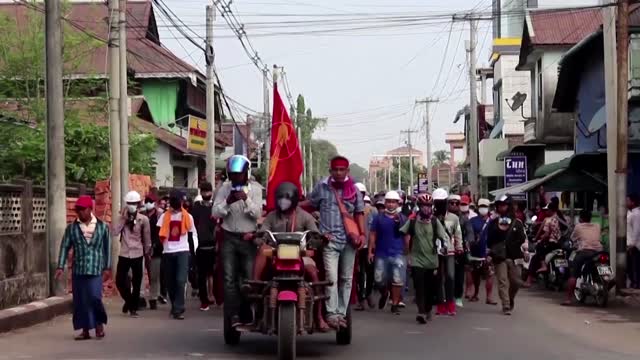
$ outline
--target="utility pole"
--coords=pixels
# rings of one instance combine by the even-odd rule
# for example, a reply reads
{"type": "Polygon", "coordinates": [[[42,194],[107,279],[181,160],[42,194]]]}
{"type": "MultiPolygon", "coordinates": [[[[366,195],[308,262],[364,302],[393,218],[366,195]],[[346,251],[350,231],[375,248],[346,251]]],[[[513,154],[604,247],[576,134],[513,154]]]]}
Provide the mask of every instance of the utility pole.
{"type": "Polygon", "coordinates": [[[313,167],[313,152],[312,145],[311,140],[308,148],[309,158],[308,166],[309,164],[309,181],[308,194],[310,194],[313,189],[314,184],[313,167]]]}
{"type": "MultiPolygon", "coordinates": [[[[616,36],[616,6],[605,6],[602,8],[603,30],[604,63],[605,87],[605,100],[606,104],[617,104],[617,74],[616,70],[618,67],[617,61],[616,36]]],[[[611,265],[615,272],[618,273],[617,246],[617,229],[612,220],[615,208],[617,210],[617,201],[616,176],[617,146],[608,146],[607,151],[607,168],[608,190],[608,209],[610,209],[609,243],[610,259],[611,265]]],[[[606,106],[606,134],[607,144],[616,144],[617,138],[617,106],[606,106]]],[[[615,3],[615,0],[604,0],[602,5],[609,5],[615,3]]],[[[625,252],[626,248],[626,244],[624,244],[620,251],[625,252]]],[[[627,260],[624,256],[622,260],[627,260]]]]}
{"type": "MultiPolygon", "coordinates": [[[[109,0],[110,27],[108,48],[109,52],[109,109],[111,156],[111,177],[110,181],[111,195],[111,214],[112,222],[119,216],[121,209],[122,193],[121,170],[120,131],[121,133],[120,122],[119,104],[120,96],[120,61],[119,48],[120,44],[119,33],[119,0],[109,0]]],[[[116,270],[120,247],[119,237],[115,234],[112,234],[112,267],[116,270]]]]}
{"type": "Polygon", "coordinates": [[[119,23],[119,81],[120,91],[119,106],[120,128],[120,155],[121,195],[123,196],[128,192],[129,178],[129,151],[128,120],[129,116],[128,111],[128,88],[127,65],[127,45],[126,22],[127,0],[120,0],[119,23]]]}
{"type": "Polygon", "coordinates": [[[432,190],[433,192],[431,163],[432,163],[431,143],[430,126],[430,104],[439,102],[439,99],[426,98],[426,99],[416,101],[416,104],[425,104],[425,124],[426,134],[427,150],[426,154],[427,160],[427,168],[428,190],[431,194],[432,190]]]}
{"type": "Polygon", "coordinates": [[[401,131],[401,134],[407,134],[407,144],[409,151],[409,166],[410,176],[408,196],[410,196],[413,192],[414,179],[413,166],[413,151],[411,138],[411,134],[418,132],[415,130],[411,130],[409,127],[409,129],[401,131]]]}
{"type": "Polygon", "coordinates": [[[627,186],[628,130],[628,59],[629,37],[629,0],[618,0],[617,58],[618,62],[617,67],[617,138],[616,145],[610,144],[617,147],[616,170],[616,182],[614,186],[617,190],[616,219],[616,242],[617,250],[616,275],[617,291],[627,286],[625,273],[626,267],[626,216],[627,210],[626,206],[627,186]]]}
{"type": "Polygon", "coordinates": [[[398,190],[400,190],[402,189],[401,184],[401,157],[398,157],[398,190]]]}
{"type": "MultiPolygon", "coordinates": [[[[264,160],[265,172],[264,187],[266,188],[269,181],[269,174],[270,170],[269,165],[269,160],[271,157],[271,115],[269,115],[269,70],[266,66],[262,71],[262,104],[263,108],[262,113],[265,125],[264,130],[264,160]]],[[[276,78],[274,73],[273,82],[275,82],[276,78]]],[[[275,67],[274,72],[275,74],[275,67]]]]}
{"type": "Polygon", "coordinates": [[[478,183],[479,179],[478,168],[478,125],[476,84],[476,48],[477,42],[476,38],[477,24],[477,20],[471,18],[469,19],[470,25],[469,58],[470,95],[470,127],[469,131],[470,161],[470,177],[469,175],[472,199],[478,196],[478,183]]]}
{"type": "Polygon", "coordinates": [[[46,239],[48,247],[48,270],[49,292],[52,297],[61,294],[60,283],[54,279],[57,266],[59,243],[64,235],[66,222],[66,190],[65,167],[64,116],[63,69],[62,50],[63,46],[61,16],[61,2],[57,0],[46,0],[45,5],[46,9],[45,13],[46,31],[45,41],[46,53],[46,146],[46,192],[47,206],[46,239]]]}
{"type": "Polygon", "coordinates": [[[206,8],[206,49],[205,53],[206,65],[206,103],[207,137],[206,166],[206,178],[208,182],[215,183],[215,105],[215,81],[214,64],[215,56],[213,43],[215,12],[215,7],[209,4],[206,8]]]}

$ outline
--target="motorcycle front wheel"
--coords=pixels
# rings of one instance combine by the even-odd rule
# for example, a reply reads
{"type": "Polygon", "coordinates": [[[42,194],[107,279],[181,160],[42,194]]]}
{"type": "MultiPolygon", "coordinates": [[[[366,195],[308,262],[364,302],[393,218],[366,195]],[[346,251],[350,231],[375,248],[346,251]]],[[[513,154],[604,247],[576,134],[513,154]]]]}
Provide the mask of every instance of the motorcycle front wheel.
{"type": "Polygon", "coordinates": [[[296,357],[296,335],[297,331],[296,327],[296,307],[294,303],[281,303],[278,308],[278,360],[294,360],[296,357]]]}

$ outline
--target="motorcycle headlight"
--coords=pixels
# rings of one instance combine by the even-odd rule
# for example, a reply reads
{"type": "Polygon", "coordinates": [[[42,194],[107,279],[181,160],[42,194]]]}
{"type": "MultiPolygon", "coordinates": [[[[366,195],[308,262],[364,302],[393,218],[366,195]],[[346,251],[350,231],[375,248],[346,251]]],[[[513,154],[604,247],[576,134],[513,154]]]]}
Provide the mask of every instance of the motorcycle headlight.
{"type": "Polygon", "coordinates": [[[292,260],[299,259],[300,257],[300,247],[297,245],[291,245],[281,244],[283,245],[278,245],[277,250],[277,258],[287,260],[292,260]]]}

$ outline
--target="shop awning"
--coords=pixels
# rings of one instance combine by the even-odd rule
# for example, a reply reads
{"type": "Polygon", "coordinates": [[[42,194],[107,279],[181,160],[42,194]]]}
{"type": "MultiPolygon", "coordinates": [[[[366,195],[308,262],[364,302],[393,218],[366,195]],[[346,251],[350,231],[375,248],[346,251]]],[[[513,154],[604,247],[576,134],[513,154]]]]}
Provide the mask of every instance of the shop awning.
{"type": "Polygon", "coordinates": [[[567,158],[557,162],[544,165],[535,170],[534,178],[541,178],[546,176],[560,169],[565,169],[569,168],[570,163],[573,156],[567,158]]]}
{"type": "Polygon", "coordinates": [[[499,189],[489,193],[497,197],[504,195],[512,195],[525,193],[535,191],[539,186],[543,186],[545,191],[552,192],[562,191],[581,192],[605,192],[607,187],[606,181],[584,170],[574,169],[566,167],[564,168],[557,168],[548,173],[543,177],[537,178],[521,184],[507,188],[499,189]]]}

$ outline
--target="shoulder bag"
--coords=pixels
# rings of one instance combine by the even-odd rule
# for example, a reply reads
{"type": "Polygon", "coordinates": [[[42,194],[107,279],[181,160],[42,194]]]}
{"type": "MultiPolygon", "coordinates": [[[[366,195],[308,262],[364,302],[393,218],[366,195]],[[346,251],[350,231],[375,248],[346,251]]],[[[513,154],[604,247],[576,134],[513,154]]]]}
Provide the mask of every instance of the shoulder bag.
{"type": "Polygon", "coordinates": [[[355,246],[359,245],[360,230],[354,218],[347,210],[342,199],[336,191],[332,189],[342,217],[344,228],[348,239],[355,246]]]}

